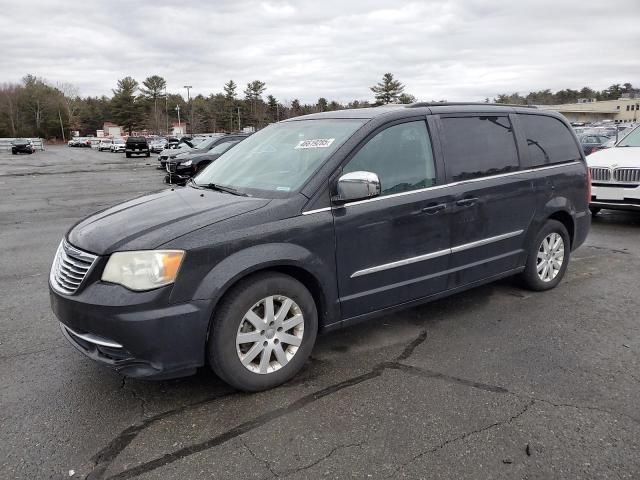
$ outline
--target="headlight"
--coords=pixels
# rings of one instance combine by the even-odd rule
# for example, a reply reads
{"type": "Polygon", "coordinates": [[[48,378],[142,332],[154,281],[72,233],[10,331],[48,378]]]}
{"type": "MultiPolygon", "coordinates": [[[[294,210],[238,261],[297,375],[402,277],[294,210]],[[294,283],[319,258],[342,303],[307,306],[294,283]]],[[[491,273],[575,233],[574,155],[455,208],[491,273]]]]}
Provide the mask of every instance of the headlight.
{"type": "Polygon", "coordinates": [[[122,285],[132,290],[139,291],[149,290],[173,283],[178,273],[185,252],[180,250],[158,250],[156,251],[141,251],[119,252],[113,253],[109,259],[102,275],[102,280],[122,285]]]}
{"type": "Polygon", "coordinates": [[[192,165],[192,160],[188,160],[188,161],[181,163],[181,166],[188,167],[192,165]]]}

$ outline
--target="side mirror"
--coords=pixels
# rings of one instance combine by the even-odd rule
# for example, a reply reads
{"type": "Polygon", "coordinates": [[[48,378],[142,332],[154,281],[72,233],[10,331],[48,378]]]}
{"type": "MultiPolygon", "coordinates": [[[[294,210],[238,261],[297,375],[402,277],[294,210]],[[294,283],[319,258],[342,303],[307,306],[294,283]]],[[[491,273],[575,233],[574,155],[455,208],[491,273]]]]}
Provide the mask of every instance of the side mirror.
{"type": "Polygon", "coordinates": [[[337,186],[337,195],[332,199],[334,203],[341,204],[348,202],[366,199],[375,197],[381,195],[381,185],[378,175],[374,173],[365,171],[356,171],[345,174],[339,178],[337,186]]]}

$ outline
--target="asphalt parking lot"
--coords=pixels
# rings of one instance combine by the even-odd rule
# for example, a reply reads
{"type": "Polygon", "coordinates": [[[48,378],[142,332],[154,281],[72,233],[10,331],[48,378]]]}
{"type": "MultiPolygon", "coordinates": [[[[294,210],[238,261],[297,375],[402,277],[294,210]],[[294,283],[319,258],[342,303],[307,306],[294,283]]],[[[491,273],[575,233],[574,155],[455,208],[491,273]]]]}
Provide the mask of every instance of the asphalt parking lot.
{"type": "Polygon", "coordinates": [[[44,152],[16,157],[0,151],[0,379],[0,478],[107,478],[120,479],[251,478],[507,478],[640,478],[640,215],[605,211],[596,218],[586,244],[574,253],[566,278],[557,289],[542,294],[523,291],[511,279],[483,287],[418,308],[320,337],[309,363],[295,380],[274,390],[256,394],[237,394],[204,368],[194,377],[157,383],[125,379],[83,357],[66,342],[49,307],[47,283],[50,264],[62,234],[78,219],[122,200],[165,187],[155,157],[127,159],[121,154],[52,146],[44,152]]]}

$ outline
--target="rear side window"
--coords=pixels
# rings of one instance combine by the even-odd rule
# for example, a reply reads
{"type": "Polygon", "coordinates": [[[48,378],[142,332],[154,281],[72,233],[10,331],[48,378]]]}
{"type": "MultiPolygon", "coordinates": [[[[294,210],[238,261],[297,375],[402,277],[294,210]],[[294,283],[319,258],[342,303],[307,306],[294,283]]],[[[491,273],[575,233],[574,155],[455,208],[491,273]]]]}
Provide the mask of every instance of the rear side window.
{"type": "Polygon", "coordinates": [[[519,117],[519,122],[522,128],[527,143],[529,155],[529,159],[531,166],[540,166],[578,160],[581,156],[573,137],[569,130],[562,122],[555,118],[547,116],[537,115],[527,115],[521,114],[519,117]]]}
{"type": "Polygon", "coordinates": [[[366,171],[376,173],[380,179],[382,195],[386,195],[414,190],[432,186],[436,184],[436,176],[431,144],[425,121],[415,121],[400,124],[389,127],[374,136],[359,150],[343,169],[343,173],[348,173],[356,171],[366,171]]]}
{"type": "Polygon", "coordinates": [[[518,153],[511,123],[508,116],[475,116],[471,117],[445,117],[441,119],[444,131],[445,153],[445,163],[448,179],[452,181],[459,181],[515,171],[519,169],[518,153]]]}

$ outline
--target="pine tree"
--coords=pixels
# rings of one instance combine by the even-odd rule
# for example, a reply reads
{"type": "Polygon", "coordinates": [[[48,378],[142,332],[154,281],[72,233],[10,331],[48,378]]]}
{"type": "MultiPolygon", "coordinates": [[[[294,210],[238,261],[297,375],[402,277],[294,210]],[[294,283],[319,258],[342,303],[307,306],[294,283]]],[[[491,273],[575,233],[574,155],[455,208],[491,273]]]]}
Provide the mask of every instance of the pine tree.
{"type": "Polygon", "coordinates": [[[235,100],[237,95],[236,91],[237,87],[236,83],[232,80],[228,80],[230,81],[226,83],[223,88],[225,93],[225,98],[230,101],[234,101],[235,100]]]}
{"type": "Polygon", "coordinates": [[[405,87],[400,81],[394,79],[393,73],[385,73],[382,78],[382,81],[369,89],[374,93],[377,105],[383,105],[393,103],[397,101],[399,97],[403,92],[405,87]]]}
{"type": "Polygon", "coordinates": [[[156,134],[160,132],[158,110],[158,99],[162,98],[166,85],[166,80],[158,75],[154,75],[146,78],[143,82],[144,88],[140,88],[142,95],[148,100],[153,102],[154,111],[154,125],[156,134]]]}
{"type": "Polygon", "coordinates": [[[135,94],[138,89],[138,82],[131,77],[126,77],[118,81],[117,88],[113,90],[114,95],[112,99],[112,109],[115,120],[131,135],[134,128],[140,125],[143,117],[143,113],[141,108],[141,104],[136,97],[135,94]]]}

